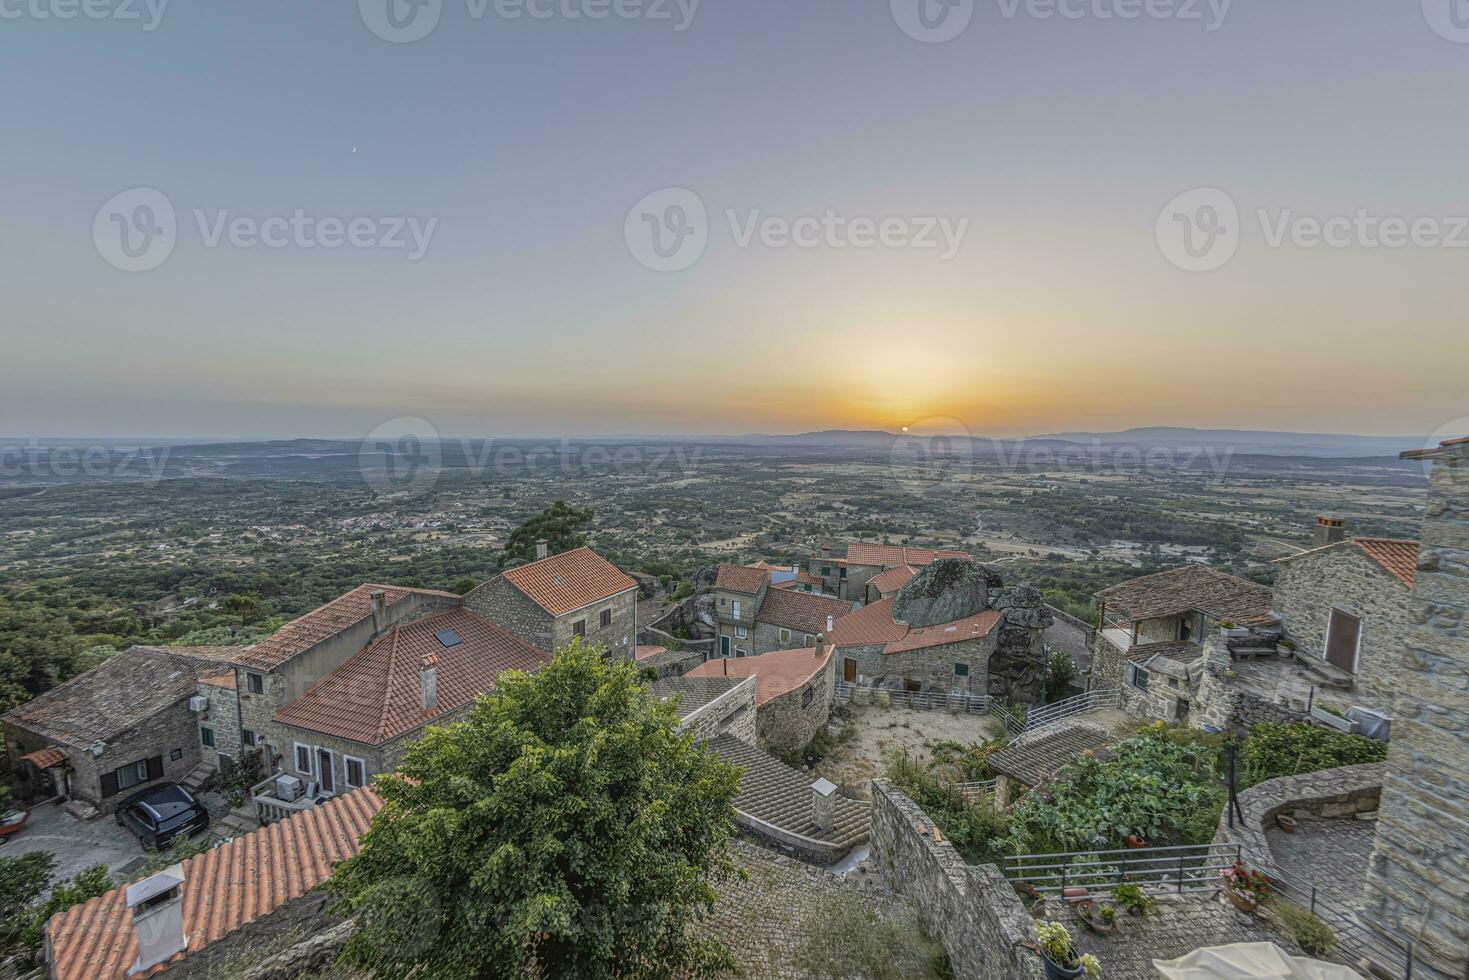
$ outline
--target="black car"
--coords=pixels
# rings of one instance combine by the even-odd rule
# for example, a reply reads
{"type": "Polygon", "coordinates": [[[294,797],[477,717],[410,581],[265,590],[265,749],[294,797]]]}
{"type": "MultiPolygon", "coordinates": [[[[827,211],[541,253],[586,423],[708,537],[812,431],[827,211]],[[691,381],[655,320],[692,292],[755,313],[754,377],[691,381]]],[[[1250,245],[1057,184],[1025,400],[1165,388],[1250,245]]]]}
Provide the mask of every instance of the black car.
{"type": "Polygon", "coordinates": [[[168,848],[179,838],[207,830],[210,820],[207,810],[183,787],[174,782],[153,787],[128,797],[116,810],[117,823],[132,832],[147,849],[159,850],[168,848]]]}

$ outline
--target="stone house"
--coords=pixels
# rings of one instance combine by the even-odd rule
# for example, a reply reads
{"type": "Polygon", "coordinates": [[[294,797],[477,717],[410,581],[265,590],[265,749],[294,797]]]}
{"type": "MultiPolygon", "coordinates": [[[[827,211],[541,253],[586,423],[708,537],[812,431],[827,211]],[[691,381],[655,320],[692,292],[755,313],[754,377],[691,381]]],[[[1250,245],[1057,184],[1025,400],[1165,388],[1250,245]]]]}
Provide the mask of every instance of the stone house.
{"type": "MultiPolygon", "coordinates": [[[[636,659],[638,582],[586,546],[509,569],[463,596],[463,605],[484,618],[502,625],[549,654],[580,637],[583,643],[603,645],[611,657],[629,661],[636,659]]],[[[539,552],[544,552],[543,543],[538,543],[539,552]]]]}
{"type": "Polygon", "coordinates": [[[505,629],[468,610],[457,608],[396,624],[273,715],[273,728],[287,752],[284,769],[323,795],[363,788],[373,776],[395,770],[406,750],[430,725],[451,723],[466,716],[478,695],[494,692],[500,674],[510,670],[532,673],[550,663],[550,655],[505,629]]]}
{"type": "Polygon", "coordinates": [[[684,676],[662,679],[650,688],[657,697],[675,699],[680,717],[680,728],[702,743],[726,734],[752,745],[756,740],[756,679],[752,676],[728,676],[722,675],[694,677],[684,676]]]}
{"type": "MultiPolygon", "coordinates": [[[[1349,677],[1357,703],[1389,713],[1401,670],[1399,651],[1411,625],[1410,599],[1419,548],[1418,541],[1362,537],[1331,542],[1276,561],[1275,604],[1286,636],[1296,644],[1300,655],[1318,658],[1349,677]]],[[[1339,521],[1331,529],[1343,527],[1339,521]]]]}
{"type": "Polygon", "coordinates": [[[773,753],[785,755],[804,749],[828,723],[834,701],[834,661],[831,649],[820,636],[811,648],[774,651],[749,657],[712,660],[689,671],[686,678],[755,678],[755,743],[773,753]]]}
{"type": "Polygon", "coordinates": [[[823,592],[840,598],[863,602],[868,597],[868,582],[890,568],[906,565],[916,569],[924,567],[941,558],[971,559],[970,554],[961,551],[918,548],[861,542],[848,542],[842,555],[835,552],[839,549],[824,544],[817,555],[809,560],[808,569],[812,576],[821,580],[823,592]]]}
{"type": "Polygon", "coordinates": [[[894,596],[916,573],[918,569],[906,564],[887,569],[867,581],[865,601],[869,603],[894,596]]]}
{"type": "Polygon", "coordinates": [[[837,619],[853,611],[854,603],[792,588],[779,588],[773,584],[769,570],[763,567],[720,565],[712,591],[716,625],[716,657],[737,658],[779,650],[814,646],[818,634],[829,631],[837,619]]]}
{"type": "Polygon", "coordinates": [[[711,591],[716,628],[715,656],[723,658],[748,656],[755,652],[753,636],[756,614],[769,590],[769,577],[765,570],[744,566],[720,565],[711,591]]]}
{"type": "Polygon", "coordinates": [[[23,800],[54,795],[70,797],[69,808],[85,818],[112,811],[124,797],[160,783],[182,781],[197,769],[215,766],[215,753],[202,744],[195,708],[202,681],[232,674],[230,661],[240,650],[228,647],[133,647],[3,715],[5,746],[11,758],[17,796],[23,800]]]}

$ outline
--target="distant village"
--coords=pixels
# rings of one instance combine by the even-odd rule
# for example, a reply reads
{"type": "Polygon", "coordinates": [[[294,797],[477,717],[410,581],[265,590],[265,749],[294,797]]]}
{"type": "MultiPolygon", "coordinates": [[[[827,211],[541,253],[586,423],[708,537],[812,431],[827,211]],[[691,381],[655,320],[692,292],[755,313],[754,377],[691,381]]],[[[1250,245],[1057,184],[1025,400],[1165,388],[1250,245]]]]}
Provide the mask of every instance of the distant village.
{"type": "MultiPolygon", "coordinates": [[[[1281,813],[1306,822],[1345,817],[1365,827],[1358,955],[1395,977],[1402,935],[1411,935],[1411,977],[1469,978],[1469,690],[1469,443],[1459,439],[1425,455],[1435,465],[1422,541],[1354,536],[1349,517],[1318,516],[1311,548],[1277,560],[1273,588],[1223,572],[1179,551],[1179,566],[1100,590],[1096,622],[1082,622],[1047,605],[1038,591],[965,553],[852,540],[823,543],[800,563],[721,564],[698,577],[693,594],[674,601],[653,577],[628,574],[589,547],[540,552],[463,594],[365,582],[248,647],[135,646],[2,716],[14,800],[53,823],[128,828],[153,820],[148,791],[176,785],[191,795],[228,782],[240,791],[209,823],[218,845],[164,871],[57,914],[45,927],[46,975],[64,979],[200,975],[249,945],[262,922],[284,917],[309,931],[332,924],[309,896],[365,830],[382,802],[371,788],[429,728],[459,721],[505,671],[537,672],[574,641],[640,667],[652,692],[675,703],[682,729],[742,772],[735,821],[748,843],[833,878],[863,870],[910,903],[962,977],[1042,977],[1045,966],[1023,899],[1047,888],[1002,868],[966,865],[915,802],[884,780],[857,786],[822,776],[806,758],[863,705],[986,719],[1005,741],[986,757],[988,778],[963,786],[1002,811],[1049,787],[1075,759],[1105,757],[1124,731],[1154,723],[1207,733],[1241,733],[1258,724],[1304,725],[1390,743],[1385,762],[1314,772],[1307,784],[1262,785],[1277,796],[1232,799],[1215,842],[1237,856],[1264,849],[1281,813]],[[1047,690],[1058,656],[1075,666],[1063,691],[1047,690]]],[[[392,520],[371,514],[349,528],[392,520]]]]}

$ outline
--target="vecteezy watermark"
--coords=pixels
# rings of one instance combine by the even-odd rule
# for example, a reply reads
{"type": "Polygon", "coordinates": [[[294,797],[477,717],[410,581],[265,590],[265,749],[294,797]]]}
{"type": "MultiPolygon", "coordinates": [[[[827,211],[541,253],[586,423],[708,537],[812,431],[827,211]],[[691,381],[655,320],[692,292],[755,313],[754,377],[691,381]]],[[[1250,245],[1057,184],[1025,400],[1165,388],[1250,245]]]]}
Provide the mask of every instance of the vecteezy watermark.
{"type": "MultiPolygon", "coordinates": [[[[1469,437],[1469,415],[1449,420],[1440,425],[1425,438],[1420,449],[1425,450],[1436,450],[1446,442],[1453,440],[1469,437]]],[[[1423,459],[1422,464],[1425,477],[1430,477],[1435,464],[1432,459],[1423,459]]]]}
{"type": "MultiPolygon", "coordinates": [[[[472,21],[482,21],[490,17],[507,21],[532,20],[597,21],[611,18],[625,21],[640,20],[671,23],[674,32],[682,33],[692,25],[701,0],[464,0],[466,17],[472,21]]],[[[445,0],[358,0],[359,13],[364,24],[377,37],[393,43],[412,43],[427,37],[439,25],[445,10],[445,0]]]]}
{"type": "Polygon", "coordinates": [[[100,445],[81,446],[64,444],[48,445],[34,437],[23,442],[0,443],[0,478],[29,478],[41,480],[111,479],[142,478],[152,482],[160,481],[165,474],[170,456],[169,447],[147,448],[143,447],[123,448],[100,445]]]}
{"type": "Polygon", "coordinates": [[[384,495],[408,492],[417,493],[426,490],[438,480],[442,466],[442,441],[438,430],[427,420],[417,417],[399,417],[381,423],[364,438],[358,453],[358,467],[365,483],[375,494],[384,495]]]}
{"type": "Polygon", "coordinates": [[[1432,30],[1440,36],[1453,42],[1469,44],[1469,0],[1422,0],[1422,8],[1425,19],[1432,30]]]}
{"type": "MultiPolygon", "coordinates": [[[[959,252],[971,219],[942,216],[883,216],[847,215],[830,208],[817,215],[768,215],[757,209],[725,209],[724,216],[733,243],[737,248],[860,249],[880,248],[936,251],[939,261],[949,261],[959,252]]],[[[642,198],[624,217],[624,239],[635,260],[654,271],[666,272],[686,270],[701,258],[709,242],[710,223],[704,201],[695,193],[685,188],[665,188],[642,198]]]]}
{"type": "MultiPolygon", "coordinates": [[[[1408,217],[1376,214],[1364,208],[1349,214],[1321,216],[1299,214],[1289,208],[1273,211],[1261,208],[1255,212],[1265,246],[1278,249],[1288,245],[1303,249],[1325,248],[1342,249],[1469,249],[1469,215],[1408,217]]],[[[1217,188],[1200,188],[1182,193],[1165,205],[1156,222],[1155,233],[1160,250],[1171,264],[1186,271],[1205,272],[1219,269],[1233,258],[1241,243],[1243,230],[1238,207],[1232,196],[1217,188]]]]}
{"type": "Polygon", "coordinates": [[[946,417],[931,417],[912,422],[902,427],[890,447],[886,482],[888,490],[916,493],[927,493],[965,474],[973,472],[975,464],[974,438],[961,421],[946,417]]]}
{"type": "MultiPolygon", "coordinates": [[[[405,251],[408,261],[418,262],[428,251],[439,221],[436,217],[424,220],[413,216],[318,216],[298,207],[287,214],[262,217],[235,214],[228,209],[195,209],[191,212],[202,245],[207,248],[333,250],[345,247],[361,250],[405,251]]],[[[177,244],[179,228],[174,206],[168,196],[153,188],[131,188],[112,197],[98,209],[93,221],[93,240],[100,255],[112,266],[127,272],[144,272],[158,268],[171,256],[177,244]]]]}
{"type": "Polygon", "coordinates": [[[0,20],[19,20],[23,19],[68,21],[80,18],[95,21],[140,22],[143,31],[152,32],[161,24],[170,0],[0,0],[0,20]]]}
{"type": "MultiPolygon", "coordinates": [[[[1007,21],[1022,16],[1036,20],[1170,20],[1201,23],[1205,32],[1213,33],[1222,27],[1234,0],[995,0],[1000,15],[1007,21]]],[[[915,40],[927,43],[942,43],[956,38],[968,28],[973,17],[975,0],[890,0],[890,11],[895,22],[904,33],[915,40]]]]}

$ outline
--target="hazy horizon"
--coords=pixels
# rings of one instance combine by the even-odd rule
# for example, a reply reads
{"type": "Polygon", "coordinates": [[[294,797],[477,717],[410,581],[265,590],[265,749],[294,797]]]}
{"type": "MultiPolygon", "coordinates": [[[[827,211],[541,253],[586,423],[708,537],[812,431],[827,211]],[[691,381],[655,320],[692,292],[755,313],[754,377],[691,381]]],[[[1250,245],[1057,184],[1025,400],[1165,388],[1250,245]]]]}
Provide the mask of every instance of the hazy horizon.
{"type": "Polygon", "coordinates": [[[972,16],[951,39],[929,44],[908,0],[661,4],[670,17],[568,17],[592,0],[563,0],[547,18],[498,16],[474,0],[430,0],[439,22],[411,44],[374,21],[377,0],[335,5],[134,5],[143,20],[37,17],[52,0],[36,0],[5,20],[0,75],[11,91],[0,251],[8,282],[0,429],[55,438],[139,438],[186,431],[201,439],[360,437],[392,418],[423,417],[444,433],[793,433],[824,429],[953,429],[994,437],[1153,425],[1384,435],[1436,432],[1469,416],[1468,246],[1462,165],[1469,152],[1463,105],[1469,45],[1415,3],[1187,4],[1204,19],[1122,15],[1124,0],[1088,0],[1046,17],[1038,0],[958,1],[972,16]],[[1392,223],[1436,222],[1442,244],[1386,245],[1392,223]],[[1296,220],[1336,224],[1347,245],[1316,244],[1296,220]],[[341,245],[339,227],[364,222],[364,244],[341,245]],[[679,243],[668,262],[638,235],[679,243]],[[117,252],[136,228],[143,260],[117,252]]]}

